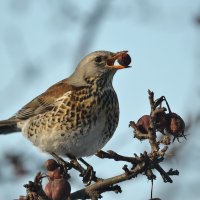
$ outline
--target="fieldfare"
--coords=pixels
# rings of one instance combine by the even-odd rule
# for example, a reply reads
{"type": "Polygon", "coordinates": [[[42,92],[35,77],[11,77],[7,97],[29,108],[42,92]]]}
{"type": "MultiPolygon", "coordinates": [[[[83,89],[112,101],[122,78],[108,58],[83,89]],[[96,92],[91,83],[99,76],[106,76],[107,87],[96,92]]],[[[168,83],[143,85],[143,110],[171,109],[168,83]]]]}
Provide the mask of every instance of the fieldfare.
{"type": "Polygon", "coordinates": [[[117,70],[120,69],[129,67],[130,66],[115,65],[115,61],[121,56],[128,53],[127,51],[123,51],[115,53],[107,51],[96,51],[83,58],[72,75],[69,77],[53,85],[43,93],[35,98],[21,109],[13,116],[6,120],[0,121],[0,134],[7,134],[22,131],[23,135],[28,138],[31,142],[42,150],[49,153],[53,152],[58,155],[70,155],[78,158],[93,155],[105,145],[112,136],[115,131],[118,124],[119,116],[119,108],[118,99],[112,84],[113,77],[117,70]]]}

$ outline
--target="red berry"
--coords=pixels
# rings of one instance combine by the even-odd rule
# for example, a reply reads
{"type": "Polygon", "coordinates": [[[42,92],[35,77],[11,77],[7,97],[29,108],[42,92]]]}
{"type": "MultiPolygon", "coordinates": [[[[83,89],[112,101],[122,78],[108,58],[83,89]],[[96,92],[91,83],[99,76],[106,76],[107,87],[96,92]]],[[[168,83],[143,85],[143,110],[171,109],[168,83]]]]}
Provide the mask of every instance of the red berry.
{"type": "Polygon", "coordinates": [[[62,176],[60,169],[61,168],[58,168],[53,171],[48,171],[48,175],[50,178],[52,180],[61,178],[62,176]]]}
{"type": "Polygon", "coordinates": [[[160,112],[162,113],[158,113],[156,117],[156,129],[161,132],[164,133],[164,131],[166,128],[168,124],[168,118],[166,113],[164,112],[160,112]]]}
{"type": "Polygon", "coordinates": [[[125,53],[124,53],[120,55],[117,60],[120,65],[124,66],[128,66],[131,62],[131,58],[129,54],[125,53]]]}
{"type": "Polygon", "coordinates": [[[170,113],[168,114],[169,120],[169,124],[167,128],[167,131],[176,137],[180,137],[184,136],[185,123],[184,121],[178,114],[174,113],[170,113]]]}
{"type": "Polygon", "coordinates": [[[150,126],[150,116],[149,115],[145,115],[143,116],[138,120],[137,125],[136,123],[138,130],[139,128],[139,131],[146,134],[147,132],[148,134],[148,130],[150,126]]]}
{"type": "Polygon", "coordinates": [[[47,183],[44,189],[44,191],[47,196],[47,197],[51,199],[52,197],[52,193],[51,186],[52,182],[51,181],[47,183]]]}
{"type": "Polygon", "coordinates": [[[48,171],[52,171],[59,167],[59,164],[53,159],[48,159],[45,163],[44,165],[45,167],[48,171]]]}
{"type": "Polygon", "coordinates": [[[52,199],[55,200],[65,200],[70,196],[71,188],[70,184],[69,183],[66,179],[62,178],[58,179],[53,180],[51,185],[52,195],[52,199]]]}

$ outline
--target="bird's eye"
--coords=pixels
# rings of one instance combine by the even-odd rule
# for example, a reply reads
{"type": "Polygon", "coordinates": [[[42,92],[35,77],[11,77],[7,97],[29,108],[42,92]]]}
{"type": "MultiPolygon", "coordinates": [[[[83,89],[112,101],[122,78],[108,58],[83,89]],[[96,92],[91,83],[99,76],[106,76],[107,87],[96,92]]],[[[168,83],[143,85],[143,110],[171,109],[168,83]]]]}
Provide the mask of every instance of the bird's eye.
{"type": "Polygon", "coordinates": [[[102,60],[101,56],[97,56],[95,59],[95,63],[96,62],[100,63],[102,60]]]}

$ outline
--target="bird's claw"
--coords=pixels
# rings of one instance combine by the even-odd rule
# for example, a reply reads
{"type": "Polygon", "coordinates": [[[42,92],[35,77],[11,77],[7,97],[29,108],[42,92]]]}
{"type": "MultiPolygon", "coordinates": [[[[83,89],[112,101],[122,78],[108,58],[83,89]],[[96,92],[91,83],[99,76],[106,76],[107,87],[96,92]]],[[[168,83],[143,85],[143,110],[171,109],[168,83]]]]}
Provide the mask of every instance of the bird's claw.
{"type": "Polygon", "coordinates": [[[85,168],[81,174],[82,178],[83,176],[83,182],[86,186],[90,185],[92,181],[97,181],[96,173],[91,165],[87,163],[84,159],[80,158],[79,157],[79,161],[83,163],[87,168],[86,170],[85,168]]]}
{"type": "Polygon", "coordinates": [[[87,186],[91,184],[92,180],[94,180],[96,176],[95,177],[96,173],[95,171],[94,171],[92,166],[87,166],[87,169],[83,172],[82,177],[83,175],[83,183],[87,186]]]}
{"type": "Polygon", "coordinates": [[[72,169],[71,168],[70,163],[68,163],[59,156],[53,152],[49,153],[52,155],[59,165],[59,166],[61,170],[62,174],[69,178],[70,177],[68,173],[68,170],[72,169]]]}

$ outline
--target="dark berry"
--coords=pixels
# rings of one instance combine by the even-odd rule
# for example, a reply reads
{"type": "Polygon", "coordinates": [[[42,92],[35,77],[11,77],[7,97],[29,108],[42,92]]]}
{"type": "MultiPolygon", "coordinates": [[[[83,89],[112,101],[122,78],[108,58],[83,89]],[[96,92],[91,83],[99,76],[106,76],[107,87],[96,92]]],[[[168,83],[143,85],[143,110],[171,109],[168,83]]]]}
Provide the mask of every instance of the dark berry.
{"type": "Polygon", "coordinates": [[[48,159],[45,163],[44,165],[45,167],[48,171],[52,171],[58,168],[59,166],[57,162],[53,159],[48,159]]]}
{"type": "Polygon", "coordinates": [[[56,180],[52,181],[51,187],[52,195],[52,199],[55,200],[65,200],[70,196],[71,188],[70,184],[69,183],[66,179],[62,178],[58,179],[54,179],[56,180]]]}
{"type": "Polygon", "coordinates": [[[168,114],[169,120],[169,124],[167,128],[167,131],[176,137],[180,137],[184,136],[185,123],[184,121],[178,114],[174,113],[170,113],[168,114]]]}
{"type": "Polygon", "coordinates": [[[117,60],[120,65],[124,66],[128,66],[131,62],[131,58],[129,54],[125,53],[124,53],[120,55],[117,60]]]}
{"type": "Polygon", "coordinates": [[[147,132],[148,134],[148,130],[150,126],[150,116],[149,115],[145,115],[143,116],[138,120],[137,125],[136,123],[138,130],[139,128],[139,131],[146,134],[147,132]]]}

